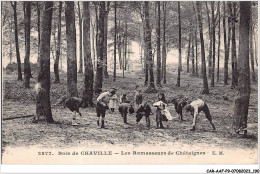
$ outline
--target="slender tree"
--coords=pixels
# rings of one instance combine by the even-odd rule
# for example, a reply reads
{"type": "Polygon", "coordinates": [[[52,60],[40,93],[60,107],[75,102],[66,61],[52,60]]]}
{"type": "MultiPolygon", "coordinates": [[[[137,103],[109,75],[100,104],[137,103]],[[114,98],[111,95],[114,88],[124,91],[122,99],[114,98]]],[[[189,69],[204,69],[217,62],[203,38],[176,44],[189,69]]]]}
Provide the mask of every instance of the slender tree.
{"type": "Polygon", "coordinates": [[[90,12],[89,7],[90,2],[86,1],[84,2],[83,3],[83,38],[84,60],[84,77],[85,75],[84,82],[84,86],[83,97],[84,105],[85,107],[89,106],[93,106],[93,80],[94,76],[93,67],[91,56],[91,50],[90,31],[90,12]]]}
{"type": "Polygon", "coordinates": [[[56,57],[54,64],[54,69],[55,79],[54,83],[60,83],[59,72],[59,64],[60,52],[61,48],[60,50],[61,44],[61,19],[62,5],[62,1],[59,1],[59,7],[58,22],[58,35],[57,42],[56,57]]]}
{"type": "Polygon", "coordinates": [[[227,36],[226,27],[226,8],[225,1],[223,1],[223,14],[224,12],[223,17],[223,28],[224,38],[223,36],[224,42],[223,41],[225,53],[224,68],[224,85],[227,85],[228,83],[228,63],[229,53],[227,41],[227,37],[226,34],[227,36]]]}
{"type": "Polygon", "coordinates": [[[108,78],[109,77],[107,69],[108,64],[107,63],[107,41],[108,25],[108,17],[110,6],[110,1],[106,1],[108,2],[105,2],[105,6],[104,19],[104,51],[103,60],[104,58],[103,62],[104,60],[103,67],[103,74],[104,78],[108,78]]]}
{"type": "Polygon", "coordinates": [[[9,51],[10,65],[12,62],[12,36],[11,38],[12,30],[12,23],[13,22],[9,21],[9,49],[10,47],[9,51]]]}
{"type": "Polygon", "coordinates": [[[194,50],[194,33],[192,30],[191,42],[192,46],[191,47],[191,53],[192,57],[191,55],[192,59],[191,58],[192,61],[192,74],[194,77],[195,73],[195,61],[194,57],[195,59],[194,50]]]}
{"type": "Polygon", "coordinates": [[[254,48],[255,52],[254,50],[255,54],[255,59],[256,65],[258,68],[258,43],[257,45],[258,41],[257,43],[258,38],[257,35],[257,31],[254,35],[254,44],[255,50],[254,48]]]}
{"type": "Polygon", "coordinates": [[[149,78],[148,80],[149,74],[149,63],[148,58],[149,60],[148,56],[149,57],[147,48],[146,43],[147,45],[146,40],[146,25],[145,18],[144,7],[142,6],[141,18],[142,20],[143,32],[144,48],[144,64],[145,80],[145,86],[149,85],[148,84],[149,78]]]}
{"type": "Polygon", "coordinates": [[[95,43],[96,50],[96,54],[95,52],[96,56],[96,61],[94,58],[94,68],[96,72],[97,70],[98,56],[99,42],[98,44],[99,40],[98,42],[99,38],[98,40],[99,32],[98,34],[99,28],[99,9],[98,5],[99,7],[99,2],[92,2],[94,3],[95,11],[95,24],[96,28],[95,32],[96,30],[95,35],[95,41],[96,45],[95,43]]]}
{"type": "Polygon", "coordinates": [[[40,24],[41,12],[40,7],[41,9],[41,2],[37,2],[36,6],[37,4],[37,23],[38,37],[38,57],[37,62],[39,66],[39,59],[40,45],[40,26],[41,28],[40,24]]]}
{"type": "Polygon", "coordinates": [[[92,38],[91,36],[92,46],[91,44],[92,48],[93,61],[93,65],[94,71],[96,69],[95,62],[96,52],[96,50],[95,47],[96,49],[95,45],[96,47],[95,40],[96,37],[94,36],[96,36],[95,31],[94,27],[95,29],[95,21],[94,23],[90,17],[91,29],[91,34],[92,38]]]}
{"type": "Polygon", "coordinates": [[[115,28],[114,39],[114,66],[113,81],[117,80],[116,79],[116,51],[117,37],[117,4],[115,0],[114,5],[114,16],[115,14],[114,19],[115,28]]]}
{"type": "Polygon", "coordinates": [[[181,16],[180,7],[180,3],[178,0],[178,14],[179,28],[179,46],[178,44],[179,50],[179,54],[178,73],[177,82],[177,86],[180,87],[180,80],[181,66],[182,62],[181,64],[181,16]]]}
{"type": "Polygon", "coordinates": [[[162,41],[163,41],[162,46],[162,72],[163,84],[166,84],[166,55],[167,57],[166,52],[166,40],[165,36],[166,30],[166,3],[168,2],[163,2],[163,33],[162,38],[163,36],[162,41]]]}
{"type": "Polygon", "coordinates": [[[219,19],[218,26],[218,50],[217,65],[217,82],[219,82],[219,74],[220,60],[220,50],[221,38],[220,40],[221,36],[220,34],[221,34],[220,22],[221,18],[220,13],[220,2],[218,2],[218,13],[219,11],[218,16],[218,21],[219,19]]]}
{"type": "Polygon", "coordinates": [[[244,135],[248,134],[247,133],[246,129],[247,127],[248,111],[250,95],[250,78],[249,57],[249,38],[251,7],[251,2],[247,1],[241,1],[240,4],[240,12],[239,43],[239,53],[238,58],[239,64],[238,71],[239,75],[238,80],[238,95],[236,99],[235,98],[234,119],[234,128],[237,134],[240,134],[240,130],[241,131],[245,130],[244,135]]]}
{"type": "Polygon", "coordinates": [[[145,25],[145,30],[146,28],[145,35],[146,33],[145,40],[146,38],[145,42],[147,54],[147,61],[149,72],[149,81],[148,88],[151,89],[155,89],[154,81],[153,68],[152,52],[151,37],[150,19],[149,14],[149,2],[147,1],[145,1],[144,11],[145,25]]]}
{"type": "Polygon", "coordinates": [[[232,6],[233,10],[233,13],[231,10],[231,15],[232,19],[231,23],[232,39],[231,38],[232,42],[232,87],[234,87],[238,85],[238,80],[237,65],[236,48],[236,32],[235,28],[236,14],[236,2],[232,2],[233,8],[232,6]]]}
{"type": "Polygon", "coordinates": [[[50,100],[50,85],[51,87],[50,78],[50,46],[51,28],[52,18],[53,6],[53,2],[51,1],[45,1],[47,2],[42,2],[43,4],[43,11],[41,23],[41,33],[40,52],[40,56],[38,76],[37,80],[38,80],[37,88],[36,107],[36,116],[34,121],[36,122],[38,121],[40,116],[44,116],[44,117],[48,123],[54,123],[54,121],[52,115],[50,100]]]}
{"type": "Polygon", "coordinates": [[[24,2],[24,6],[25,14],[24,12],[25,20],[25,50],[24,67],[24,82],[25,88],[30,88],[31,68],[30,70],[30,29],[31,11],[31,2],[27,1],[28,2],[24,2]]]}
{"type": "Polygon", "coordinates": [[[76,2],[78,3],[78,12],[79,24],[80,40],[79,46],[80,50],[79,59],[79,68],[78,73],[83,73],[83,65],[82,50],[82,46],[83,48],[82,43],[82,14],[80,5],[80,1],[76,2]]]}
{"type": "Polygon", "coordinates": [[[216,41],[215,26],[215,14],[214,16],[215,2],[213,1],[211,1],[211,12],[212,16],[211,19],[212,23],[211,28],[212,44],[212,61],[211,72],[212,70],[211,75],[211,86],[214,87],[215,83],[215,52],[216,48],[215,50],[216,41]]]}
{"type": "Polygon", "coordinates": [[[68,97],[78,97],[77,82],[77,68],[76,49],[76,36],[75,21],[74,2],[70,1],[66,1],[65,15],[66,23],[66,28],[67,48],[67,93],[68,97]]]}
{"type": "Polygon", "coordinates": [[[161,34],[160,29],[161,31],[160,26],[160,20],[161,22],[160,13],[161,13],[160,10],[160,3],[158,0],[157,5],[157,15],[158,13],[157,20],[157,32],[156,30],[157,34],[157,79],[156,83],[157,81],[157,86],[161,86],[161,50],[160,43],[161,45],[160,38],[161,34]]]}
{"type": "Polygon", "coordinates": [[[206,70],[205,53],[204,43],[203,32],[203,26],[201,14],[201,5],[200,3],[202,2],[196,1],[198,21],[200,33],[201,49],[201,62],[203,65],[202,75],[203,77],[203,92],[201,93],[205,94],[209,94],[208,84],[206,70]]]}
{"type": "Polygon", "coordinates": [[[250,44],[249,42],[250,46],[249,44],[250,48],[250,54],[251,66],[251,70],[252,82],[256,82],[256,76],[254,64],[254,54],[253,41],[253,37],[254,31],[253,27],[254,29],[253,24],[253,15],[251,15],[250,28],[250,44]]]}
{"type": "Polygon", "coordinates": [[[191,72],[189,70],[189,66],[190,62],[189,64],[190,56],[190,51],[191,37],[191,29],[192,25],[191,27],[191,21],[189,27],[190,27],[189,32],[189,40],[187,52],[187,73],[191,72]]]}
{"type": "MultiPolygon", "coordinates": [[[[196,68],[196,75],[199,75],[198,70],[198,47],[197,34],[198,24],[197,15],[195,15],[195,34],[194,32],[195,36],[194,35],[195,39],[195,43],[196,49],[195,54],[196,66],[195,70],[196,68]]],[[[197,14],[195,6],[195,3],[193,3],[193,10],[195,14],[197,14]]]]}
{"type": "MultiPolygon", "coordinates": [[[[122,37],[120,32],[116,33],[119,35],[117,36],[118,38],[117,42],[118,40],[117,44],[118,42],[118,49],[119,61],[120,69],[122,69],[122,45],[123,47],[122,41],[122,37]]],[[[121,25],[120,26],[120,21],[119,19],[119,24],[118,28],[120,29],[121,25]]]]}
{"type": "Polygon", "coordinates": [[[99,12],[98,27],[98,31],[97,54],[97,68],[96,72],[95,87],[95,93],[101,93],[102,91],[103,73],[103,63],[104,39],[104,23],[105,13],[105,3],[106,2],[102,1],[100,2],[99,3],[99,12]]]}
{"type": "Polygon", "coordinates": [[[213,47],[212,40],[212,25],[211,21],[212,19],[210,17],[210,11],[208,6],[208,2],[205,2],[207,11],[208,23],[208,31],[210,43],[209,47],[208,58],[208,76],[211,77],[212,69],[212,45],[213,47]]]}

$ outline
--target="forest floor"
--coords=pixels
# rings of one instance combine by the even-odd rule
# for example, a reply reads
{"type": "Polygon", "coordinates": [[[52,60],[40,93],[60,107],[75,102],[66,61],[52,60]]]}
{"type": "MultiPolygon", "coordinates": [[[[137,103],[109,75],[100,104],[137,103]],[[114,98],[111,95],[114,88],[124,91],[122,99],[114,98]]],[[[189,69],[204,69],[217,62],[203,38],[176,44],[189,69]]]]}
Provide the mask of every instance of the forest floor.
{"type": "MultiPolygon", "coordinates": [[[[198,77],[192,76],[183,70],[181,76],[181,87],[175,87],[177,71],[169,73],[167,73],[167,83],[157,90],[165,92],[167,98],[178,95],[186,95],[190,100],[198,98],[204,99],[207,103],[213,117],[213,122],[216,127],[216,131],[214,131],[202,112],[197,119],[196,131],[190,131],[192,120],[192,115],[184,113],[184,121],[179,121],[172,104],[169,108],[174,120],[164,122],[166,129],[156,129],[155,114],[150,116],[151,120],[151,128],[147,128],[144,117],[137,125],[135,115],[136,114],[128,115],[128,120],[129,124],[125,125],[118,111],[112,114],[107,112],[105,124],[106,129],[97,128],[95,108],[80,108],[82,115],[79,126],[71,126],[71,120],[72,112],[62,106],[55,105],[60,98],[66,94],[66,73],[61,72],[61,84],[51,84],[51,95],[52,111],[53,117],[57,124],[52,124],[40,123],[36,124],[31,122],[32,117],[3,120],[5,118],[29,115],[33,115],[36,113],[35,94],[33,88],[36,81],[36,74],[31,80],[31,89],[25,89],[22,82],[16,81],[17,75],[3,71],[3,91],[2,114],[2,149],[5,153],[10,148],[36,146],[44,148],[66,148],[82,146],[89,147],[99,144],[114,146],[121,146],[130,145],[136,147],[147,145],[152,146],[170,146],[176,149],[184,147],[200,150],[213,148],[224,149],[236,149],[247,150],[252,154],[257,155],[258,138],[258,88],[257,84],[251,84],[251,94],[248,118],[248,134],[247,138],[237,138],[234,134],[232,127],[233,118],[232,117],[234,98],[236,91],[228,86],[224,86],[223,83],[216,83],[214,87],[210,87],[210,95],[201,95],[202,87],[202,80],[198,77]]],[[[144,92],[147,87],[143,86],[144,77],[141,71],[127,71],[124,79],[122,76],[117,77],[116,83],[112,81],[112,75],[104,81],[103,86],[104,90],[108,90],[113,87],[118,89],[118,95],[125,91],[131,100],[133,99],[135,86],[138,84],[144,92]]],[[[145,99],[148,100],[150,105],[156,101],[156,93],[144,93],[145,99]]],[[[82,96],[83,82],[84,74],[78,74],[78,85],[79,95],[82,96]]],[[[52,83],[54,78],[52,73],[52,83]]]]}

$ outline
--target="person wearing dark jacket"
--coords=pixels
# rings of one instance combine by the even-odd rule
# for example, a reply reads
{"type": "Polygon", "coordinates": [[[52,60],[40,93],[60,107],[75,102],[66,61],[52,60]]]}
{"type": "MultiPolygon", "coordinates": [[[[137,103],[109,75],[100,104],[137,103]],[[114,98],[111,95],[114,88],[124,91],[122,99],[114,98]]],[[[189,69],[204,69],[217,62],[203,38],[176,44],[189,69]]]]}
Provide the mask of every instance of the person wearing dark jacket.
{"type": "Polygon", "coordinates": [[[144,101],[143,105],[140,105],[136,112],[136,123],[137,123],[141,120],[143,116],[145,116],[147,128],[148,127],[149,129],[150,125],[150,119],[149,117],[151,113],[151,107],[145,102],[144,101]]]}
{"type": "Polygon", "coordinates": [[[127,96],[125,95],[127,94],[123,94],[120,98],[120,100],[119,109],[118,109],[122,117],[125,124],[127,124],[127,115],[128,111],[131,106],[130,101],[129,101],[127,96]]]}

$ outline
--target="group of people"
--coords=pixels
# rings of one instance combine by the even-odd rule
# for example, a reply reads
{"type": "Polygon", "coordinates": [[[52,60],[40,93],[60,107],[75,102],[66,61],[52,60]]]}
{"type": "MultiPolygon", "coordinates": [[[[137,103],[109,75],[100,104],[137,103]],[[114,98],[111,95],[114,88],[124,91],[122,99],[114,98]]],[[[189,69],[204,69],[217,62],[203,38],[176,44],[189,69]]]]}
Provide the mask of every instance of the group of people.
{"type": "MultiPolygon", "coordinates": [[[[152,113],[152,108],[148,105],[148,101],[144,101],[142,93],[137,85],[136,88],[134,98],[134,104],[130,102],[130,101],[125,93],[121,95],[119,101],[116,93],[116,89],[112,89],[111,91],[101,93],[98,97],[97,100],[96,113],[97,111],[97,125],[100,126],[100,116],[101,118],[101,128],[105,127],[104,122],[106,110],[110,110],[110,112],[114,112],[117,107],[123,119],[124,123],[128,124],[127,123],[127,113],[133,114],[136,109],[136,124],[144,117],[145,117],[147,127],[150,127],[150,119],[149,117],[152,113]]],[[[191,131],[195,131],[196,120],[199,113],[203,111],[206,117],[209,121],[215,131],[215,126],[212,122],[212,118],[208,107],[206,103],[201,99],[197,99],[189,104],[185,102],[185,105],[183,102],[179,104],[177,108],[175,107],[177,113],[185,107],[186,111],[191,113],[193,117],[193,121],[191,131]]],[[[158,101],[156,101],[153,105],[156,109],[156,124],[157,128],[161,128],[161,129],[165,128],[163,125],[163,121],[168,121],[172,116],[167,117],[167,106],[168,104],[164,93],[158,93],[157,96],[158,101]]],[[[182,119],[182,112],[181,117],[182,119]]]]}

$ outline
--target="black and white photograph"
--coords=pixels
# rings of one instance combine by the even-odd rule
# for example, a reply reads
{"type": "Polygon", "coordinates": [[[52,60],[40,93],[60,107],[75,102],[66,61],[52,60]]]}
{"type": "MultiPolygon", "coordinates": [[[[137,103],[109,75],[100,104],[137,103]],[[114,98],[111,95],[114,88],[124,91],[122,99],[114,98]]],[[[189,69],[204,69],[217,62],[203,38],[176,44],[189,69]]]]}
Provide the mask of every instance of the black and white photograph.
{"type": "MultiPolygon", "coordinates": [[[[113,164],[154,165],[164,164],[173,165],[258,164],[258,12],[258,1],[1,1],[1,25],[2,31],[1,40],[2,88],[1,117],[1,164],[86,164],[91,165],[96,164],[109,165],[113,164]]],[[[243,172],[259,173],[257,169],[243,172]]],[[[210,170],[206,173],[214,172],[210,170]]]]}

